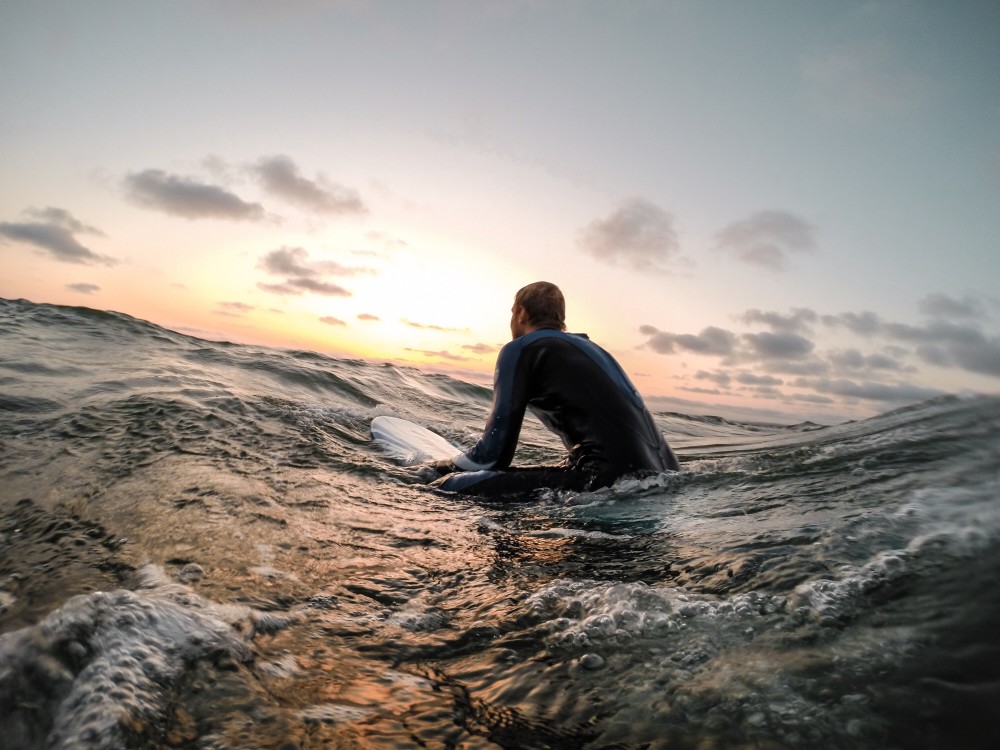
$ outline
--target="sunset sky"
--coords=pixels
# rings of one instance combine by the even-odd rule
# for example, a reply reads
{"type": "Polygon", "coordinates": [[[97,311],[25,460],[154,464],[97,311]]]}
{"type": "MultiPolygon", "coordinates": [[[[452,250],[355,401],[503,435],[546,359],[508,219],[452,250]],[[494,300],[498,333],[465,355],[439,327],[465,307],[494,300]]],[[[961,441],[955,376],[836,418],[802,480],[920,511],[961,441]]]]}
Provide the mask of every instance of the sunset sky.
{"type": "Polygon", "coordinates": [[[0,1],[0,297],[114,310],[197,336],[404,363],[485,383],[508,330],[512,294],[526,283],[544,278],[564,288],[570,331],[584,331],[616,355],[654,409],[791,422],[863,418],[944,393],[1000,392],[1000,3],[993,1],[586,0],[178,0],[0,1]]]}

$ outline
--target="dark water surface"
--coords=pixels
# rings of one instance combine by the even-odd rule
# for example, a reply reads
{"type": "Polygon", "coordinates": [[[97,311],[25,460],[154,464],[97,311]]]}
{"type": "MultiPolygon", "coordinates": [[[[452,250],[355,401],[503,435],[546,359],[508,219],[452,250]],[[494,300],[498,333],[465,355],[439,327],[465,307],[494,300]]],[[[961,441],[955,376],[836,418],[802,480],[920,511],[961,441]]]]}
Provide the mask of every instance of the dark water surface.
{"type": "MultiPolygon", "coordinates": [[[[677,414],[657,415],[685,470],[588,494],[546,492],[506,506],[432,493],[369,442],[368,423],[378,413],[411,418],[466,446],[476,438],[489,406],[490,390],[411,369],[250,346],[205,342],[114,313],[0,300],[0,745],[11,748],[787,748],[995,748],[1000,736],[993,714],[1000,698],[1000,398],[944,399],[838,427],[751,425],[677,414]]],[[[559,446],[535,423],[528,425],[520,463],[553,460],[559,446]]]]}

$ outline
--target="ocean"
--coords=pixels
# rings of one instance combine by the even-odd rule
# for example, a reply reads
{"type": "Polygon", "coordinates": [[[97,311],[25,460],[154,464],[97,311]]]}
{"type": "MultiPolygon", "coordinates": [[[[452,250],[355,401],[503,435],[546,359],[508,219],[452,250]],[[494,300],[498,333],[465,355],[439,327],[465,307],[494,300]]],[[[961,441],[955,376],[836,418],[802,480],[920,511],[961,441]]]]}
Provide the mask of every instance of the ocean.
{"type": "MultiPolygon", "coordinates": [[[[378,414],[405,416],[464,446],[476,440],[489,410],[491,389],[417,369],[265,347],[206,341],[113,312],[0,299],[0,746],[7,748],[692,748],[1000,748],[1000,539],[1000,397],[947,397],[843,425],[767,425],[676,413],[655,414],[684,469],[584,494],[543,491],[508,504],[436,493],[370,442],[369,423],[378,414]]],[[[557,442],[529,417],[516,462],[541,463],[559,459],[557,442]]]]}

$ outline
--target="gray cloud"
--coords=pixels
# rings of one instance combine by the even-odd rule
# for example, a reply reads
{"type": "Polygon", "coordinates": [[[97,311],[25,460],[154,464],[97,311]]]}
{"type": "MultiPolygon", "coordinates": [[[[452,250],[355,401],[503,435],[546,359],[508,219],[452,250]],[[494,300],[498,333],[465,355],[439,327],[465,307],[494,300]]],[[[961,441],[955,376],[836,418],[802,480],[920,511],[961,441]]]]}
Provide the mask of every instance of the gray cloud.
{"type": "Polygon", "coordinates": [[[729,393],[737,386],[759,398],[774,398],[827,405],[840,399],[883,402],[892,405],[919,402],[942,394],[940,390],[896,379],[906,373],[917,373],[916,358],[929,365],[960,369],[987,376],[1000,377],[1000,336],[985,333],[978,324],[989,311],[991,300],[973,296],[957,299],[942,295],[930,295],[921,302],[921,311],[932,318],[923,324],[887,322],[871,311],[822,316],[808,308],[794,308],[785,313],[752,309],[737,317],[739,321],[771,330],[742,333],[711,327],[696,335],[662,331],[648,324],[638,330],[647,338],[643,347],[665,355],[699,354],[718,358],[720,369],[700,371],[679,377],[692,392],[714,392],[690,386],[699,380],[729,393]],[[818,352],[810,332],[817,321],[829,327],[842,328],[870,342],[879,342],[879,350],[869,353],[853,346],[818,352]],[[762,372],[740,369],[752,364],[762,372]],[[796,393],[794,389],[802,389],[812,394],[796,393]]]}
{"type": "Polygon", "coordinates": [[[985,314],[985,307],[981,300],[968,296],[961,300],[957,300],[947,295],[937,293],[928,295],[919,304],[920,311],[927,315],[940,318],[979,318],[985,314]]]}
{"type": "Polygon", "coordinates": [[[380,317],[376,315],[368,313],[362,313],[357,316],[358,320],[377,322],[381,321],[380,317]]]}
{"type": "Polygon", "coordinates": [[[350,276],[372,273],[371,269],[359,267],[350,267],[344,266],[334,261],[308,261],[309,254],[305,249],[297,247],[283,247],[272,251],[263,257],[259,264],[262,269],[272,274],[314,278],[327,275],[350,276]]]}
{"type": "Polygon", "coordinates": [[[66,285],[66,288],[72,291],[87,295],[96,293],[96,292],[100,291],[101,287],[95,284],[83,282],[76,283],[71,283],[66,285]]]}
{"type": "Polygon", "coordinates": [[[258,283],[258,288],[271,293],[299,295],[307,292],[327,296],[351,296],[351,292],[338,284],[330,282],[326,277],[331,276],[351,276],[366,273],[372,273],[371,269],[344,266],[333,261],[310,261],[307,250],[297,247],[283,247],[272,251],[263,256],[258,263],[258,267],[269,274],[286,277],[282,283],[258,283]]]}
{"type": "Polygon", "coordinates": [[[749,345],[750,350],[753,356],[764,359],[800,359],[810,354],[814,347],[813,343],[799,334],[791,333],[783,333],[764,332],[756,334],[744,334],[743,338],[749,345]]]}
{"type": "Polygon", "coordinates": [[[854,348],[831,351],[827,356],[828,360],[836,367],[841,370],[874,370],[897,371],[914,371],[913,367],[908,367],[898,360],[885,354],[876,354],[866,355],[854,348]]]}
{"type": "Polygon", "coordinates": [[[320,318],[319,317],[319,321],[329,325],[338,326],[347,326],[346,322],[340,319],[330,316],[325,316],[320,318]]]}
{"type": "Polygon", "coordinates": [[[811,324],[817,321],[819,317],[815,311],[805,308],[793,308],[790,313],[786,315],[778,312],[755,309],[746,311],[739,319],[748,324],[764,324],[776,332],[800,333],[809,330],[811,324]]]}
{"type": "Polygon", "coordinates": [[[169,174],[157,168],[127,175],[124,182],[128,196],[138,204],[184,218],[193,219],[209,218],[239,220],[259,220],[264,218],[264,208],[259,204],[244,201],[235,194],[217,186],[198,182],[192,179],[169,174]]]}
{"type": "Polygon", "coordinates": [[[942,395],[943,391],[918,386],[908,383],[889,384],[865,381],[860,383],[846,379],[835,379],[818,378],[814,379],[799,379],[793,384],[799,387],[808,388],[818,393],[857,399],[904,404],[922,401],[942,395]]]}
{"type": "MultiPolygon", "coordinates": [[[[879,335],[898,341],[915,345],[918,356],[926,363],[944,367],[954,367],[979,374],[1000,377],[1000,337],[987,335],[973,323],[957,324],[938,319],[925,325],[885,322],[873,313],[863,313],[859,316],[852,313],[845,313],[838,316],[825,316],[823,321],[833,325],[845,325],[852,331],[870,336],[879,335]]],[[[953,317],[959,311],[969,311],[975,307],[975,301],[955,305],[953,300],[936,299],[929,307],[933,310],[951,309],[953,317]]]]}
{"type": "Polygon", "coordinates": [[[732,377],[727,373],[723,371],[707,372],[709,371],[700,370],[695,374],[695,378],[699,380],[707,380],[713,382],[722,387],[728,387],[732,381],[732,377]]]}
{"type": "Polygon", "coordinates": [[[830,365],[826,362],[815,357],[797,361],[789,360],[776,360],[763,363],[764,369],[770,372],[779,372],[786,375],[815,376],[820,376],[827,375],[830,371],[830,365]]]}
{"type": "Polygon", "coordinates": [[[878,333],[882,327],[882,322],[878,315],[869,311],[865,311],[859,314],[850,312],[837,315],[822,315],[822,320],[825,325],[834,327],[842,325],[854,333],[867,336],[878,333]]]}
{"type": "Polygon", "coordinates": [[[686,334],[678,334],[661,331],[652,326],[645,325],[640,327],[640,333],[650,337],[644,346],[662,354],[673,354],[676,347],[700,354],[722,356],[731,354],[735,349],[737,341],[736,335],[731,332],[712,326],[706,327],[698,335],[686,334]]]}
{"type": "Polygon", "coordinates": [[[768,386],[766,387],[781,385],[785,382],[781,379],[770,375],[759,375],[747,372],[741,372],[736,375],[736,381],[741,384],[755,386],[768,386]]]}
{"type": "Polygon", "coordinates": [[[321,177],[317,180],[310,180],[302,176],[291,158],[283,154],[260,159],[252,169],[260,180],[264,188],[273,195],[300,207],[323,214],[339,215],[367,213],[367,209],[356,190],[328,182],[321,177]]]}
{"type": "Polygon", "coordinates": [[[92,234],[102,237],[106,236],[102,231],[77,219],[67,210],[55,207],[48,207],[44,209],[28,209],[24,213],[29,216],[47,223],[61,226],[74,233],[92,234]]]}
{"type": "Polygon", "coordinates": [[[789,254],[815,249],[814,228],[799,217],[784,211],[761,211],[747,218],[730,224],[716,233],[716,250],[731,253],[744,262],[777,271],[786,268],[789,254]]]}
{"type": "Polygon", "coordinates": [[[71,213],[62,209],[49,207],[45,209],[29,209],[23,213],[40,221],[25,222],[0,222],[0,237],[16,242],[32,245],[45,251],[56,261],[69,263],[112,266],[118,262],[114,258],[95,253],[76,239],[75,234],[90,234],[103,236],[102,232],[77,220],[71,213]]]}
{"type": "Polygon", "coordinates": [[[580,243],[585,250],[599,260],[612,264],[623,265],[644,272],[654,271],[665,272],[670,270],[670,263],[679,252],[679,245],[671,214],[645,199],[633,198],[626,201],[607,218],[591,222],[581,233],[580,243]]]}

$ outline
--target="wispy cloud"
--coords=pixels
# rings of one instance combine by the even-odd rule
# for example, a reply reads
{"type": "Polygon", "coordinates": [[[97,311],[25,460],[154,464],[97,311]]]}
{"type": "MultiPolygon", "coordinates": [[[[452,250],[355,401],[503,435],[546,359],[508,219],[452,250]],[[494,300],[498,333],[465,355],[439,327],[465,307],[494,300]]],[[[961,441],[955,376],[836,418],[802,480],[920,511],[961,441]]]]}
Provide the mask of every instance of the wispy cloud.
{"type": "Polygon", "coordinates": [[[429,357],[447,360],[448,361],[468,361],[469,358],[444,350],[439,350],[435,351],[431,350],[424,350],[412,348],[407,348],[406,351],[420,354],[429,357]]]}
{"type": "Polygon", "coordinates": [[[101,286],[92,283],[80,282],[67,284],[66,287],[68,290],[87,295],[93,294],[101,290],[101,286]]]}
{"type": "Polygon", "coordinates": [[[667,272],[672,270],[673,262],[679,254],[680,249],[672,215],[650,201],[640,198],[632,198],[623,202],[620,207],[605,218],[593,221],[582,230],[579,241],[584,250],[599,260],[614,265],[620,265],[644,272],[667,272]]]}
{"type": "Polygon", "coordinates": [[[480,343],[475,344],[466,344],[462,346],[462,349],[469,351],[476,355],[480,355],[489,354],[497,351],[498,347],[480,343]]]}
{"type": "Polygon", "coordinates": [[[715,234],[717,250],[733,254],[743,262],[776,271],[786,268],[790,254],[811,250],[815,248],[814,228],[806,222],[792,213],[781,211],[762,211],[728,225],[715,234]]]}
{"type": "Polygon", "coordinates": [[[281,283],[274,283],[258,282],[257,287],[266,292],[284,295],[300,295],[307,292],[326,296],[353,296],[350,291],[339,285],[311,278],[291,278],[281,283]]]}
{"type": "Polygon", "coordinates": [[[323,323],[334,326],[345,326],[348,324],[342,320],[335,317],[329,316],[324,316],[318,319],[323,323]]]}
{"type": "Polygon", "coordinates": [[[194,179],[170,174],[158,169],[148,169],[127,176],[124,181],[127,195],[138,204],[173,215],[189,219],[262,220],[265,215],[263,207],[258,203],[244,201],[234,193],[219,186],[200,182],[194,179]]]}
{"type": "Polygon", "coordinates": [[[833,49],[824,50],[805,56],[802,61],[801,72],[807,95],[818,113],[824,116],[859,123],[864,123],[881,117],[900,116],[913,111],[926,94],[927,86],[925,79],[903,61],[896,49],[883,39],[870,38],[856,40],[833,49]]]}
{"type": "Polygon", "coordinates": [[[234,317],[238,317],[255,309],[254,305],[238,301],[223,301],[217,303],[216,314],[234,317]]]}
{"type": "Polygon", "coordinates": [[[0,236],[7,240],[31,245],[44,251],[53,259],[62,262],[79,264],[112,266],[117,263],[117,259],[96,253],[84,245],[76,238],[75,234],[85,234],[104,236],[100,230],[79,221],[69,212],[63,209],[50,207],[45,209],[29,209],[23,213],[37,221],[17,222],[0,222],[0,236]]]}
{"type": "Polygon", "coordinates": [[[436,325],[419,323],[402,317],[399,321],[408,326],[422,330],[426,330],[442,332],[463,333],[469,332],[469,328],[453,328],[436,325]]]}
{"type": "Polygon", "coordinates": [[[365,214],[368,210],[356,190],[332,183],[321,176],[314,180],[304,178],[291,158],[285,155],[276,155],[260,159],[252,168],[253,173],[257,176],[266,191],[272,195],[307,210],[329,215],[365,214]]]}
{"type": "Polygon", "coordinates": [[[368,313],[361,313],[356,317],[360,320],[370,322],[377,322],[382,321],[380,317],[376,315],[368,313]]]}
{"type": "Polygon", "coordinates": [[[258,283],[259,288],[268,292],[287,295],[299,295],[305,293],[312,293],[327,296],[351,296],[351,292],[343,287],[328,280],[328,276],[350,276],[374,272],[370,269],[366,268],[344,266],[334,261],[325,260],[313,261],[309,259],[309,254],[305,249],[297,247],[283,247],[267,253],[259,262],[257,266],[269,274],[286,277],[281,283],[258,283]]]}

